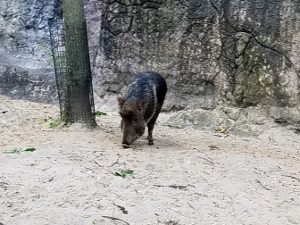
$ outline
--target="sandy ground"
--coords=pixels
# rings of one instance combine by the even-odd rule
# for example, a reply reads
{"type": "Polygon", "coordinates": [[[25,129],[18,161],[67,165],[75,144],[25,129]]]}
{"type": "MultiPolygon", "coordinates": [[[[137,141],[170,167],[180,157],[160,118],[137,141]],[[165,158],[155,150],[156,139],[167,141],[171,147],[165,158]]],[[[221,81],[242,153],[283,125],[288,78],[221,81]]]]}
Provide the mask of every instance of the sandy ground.
{"type": "Polygon", "coordinates": [[[300,224],[300,140],[299,136],[284,128],[273,126],[258,138],[243,139],[233,136],[225,137],[219,134],[195,130],[190,128],[178,129],[163,126],[163,122],[169,118],[170,114],[162,114],[154,130],[155,146],[148,146],[144,136],[131,149],[123,149],[120,144],[121,134],[119,129],[120,119],[116,113],[110,113],[97,119],[100,128],[90,131],[78,125],[74,125],[68,128],[47,128],[41,121],[45,118],[58,115],[58,109],[54,106],[15,100],[0,96],[0,224],[9,225],[54,225],[161,225],[224,225],[271,225],[300,224]],[[5,153],[9,149],[35,147],[35,152],[5,153]],[[114,174],[127,169],[133,170],[133,174],[123,178],[114,174]]]}

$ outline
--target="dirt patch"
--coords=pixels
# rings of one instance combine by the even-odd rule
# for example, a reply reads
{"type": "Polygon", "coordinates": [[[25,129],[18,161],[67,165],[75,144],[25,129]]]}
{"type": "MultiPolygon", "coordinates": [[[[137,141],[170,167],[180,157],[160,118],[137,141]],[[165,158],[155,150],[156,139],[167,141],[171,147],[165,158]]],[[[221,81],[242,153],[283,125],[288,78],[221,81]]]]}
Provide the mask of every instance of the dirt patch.
{"type": "Polygon", "coordinates": [[[79,125],[75,125],[68,128],[49,128],[44,126],[44,118],[58,116],[58,108],[54,106],[34,103],[20,100],[14,100],[0,96],[0,224],[9,225],[62,224],[79,225],[92,224],[110,225],[114,224],[125,225],[165,225],[250,224],[272,225],[279,224],[300,224],[300,137],[291,131],[277,126],[271,127],[257,138],[241,138],[197,130],[191,128],[177,129],[161,125],[170,118],[170,114],[162,114],[154,130],[155,146],[148,146],[145,136],[137,141],[133,148],[125,149],[121,148],[120,117],[114,112],[96,119],[100,128],[90,131],[79,125]],[[30,148],[36,151],[21,151],[14,153],[4,153],[8,150],[30,148]]]}

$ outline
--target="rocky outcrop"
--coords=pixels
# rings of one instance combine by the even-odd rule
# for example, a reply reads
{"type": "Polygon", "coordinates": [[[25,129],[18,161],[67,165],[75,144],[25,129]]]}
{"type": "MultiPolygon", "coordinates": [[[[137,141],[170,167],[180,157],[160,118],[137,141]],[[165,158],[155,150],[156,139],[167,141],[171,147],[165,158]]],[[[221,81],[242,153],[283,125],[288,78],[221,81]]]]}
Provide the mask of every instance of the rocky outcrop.
{"type": "MultiPolygon", "coordinates": [[[[211,0],[204,1],[192,0],[109,0],[102,1],[86,0],[86,10],[95,95],[97,107],[116,107],[115,95],[124,91],[126,86],[132,79],[134,73],[146,70],[156,70],[166,77],[169,88],[165,110],[191,109],[214,109],[219,106],[240,107],[258,107],[275,119],[298,123],[300,58],[300,4],[298,0],[251,0],[247,1],[211,0]]],[[[46,22],[58,13],[56,0],[24,1],[20,0],[8,1],[0,1],[0,22],[2,29],[0,33],[1,47],[1,56],[34,60],[29,65],[11,61],[8,66],[21,68],[26,75],[32,69],[42,69],[38,76],[44,84],[40,83],[43,90],[55,90],[53,75],[47,71],[51,67],[46,22]]],[[[8,82],[14,81],[13,74],[6,72],[8,78],[1,86],[1,93],[9,93],[17,87],[8,82]]],[[[31,89],[25,94],[32,95],[31,89]]],[[[0,79],[4,73],[0,72],[0,79]]],[[[49,91],[50,96],[54,93],[49,91]]]]}
{"type": "Polygon", "coordinates": [[[106,1],[103,5],[101,24],[101,42],[95,69],[104,87],[98,94],[105,95],[107,91],[118,92],[133,72],[148,69],[158,70],[167,77],[174,108],[190,107],[213,108],[218,104],[218,100],[227,101],[240,106],[250,106],[262,104],[293,107],[297,105],[298,101],[299,47],[299,3],[292,1],[203,1],[192,0],[158,1],[106,1]]]}
{"type": "Polygon", "coordinates": [[[260,106],[274,111],[287,110],[294,108],[298,109],[299,103],[299,79],[300,65],[299,61],[300,47],[300,5],[298,1],[273,1],[269,0],[251,1],[218,1],[214,0],[206,1],[189,0],[161,1],[131,1],[105,1],[102,5],[100,47],[96,57],[94,70],[96,75],[95,80],[102,88],[96,91],[96,96],[104,96],[110,93],[118,93],[131,78],[133,73],[142,70],[157,70],[166,76],[169,86],[169,93],[167,104],[167,109],[189,109],[193,108],[212,109],[219,105],[228,105],[241,107],[260,106]]]}
{"type": "Polygon", "coordinates": [[[53,69],[51,52],[48,25],[48,20],[58,15],[57,10],[57,1],[53,0],[47,1],[19,0],[5,1],[7,0],[0,0],[0,94],[9,95],[15,97],[26,98],[32,100],[40,100],[49,102],[53,102],[56,98],[55,80],[53,69]]]}

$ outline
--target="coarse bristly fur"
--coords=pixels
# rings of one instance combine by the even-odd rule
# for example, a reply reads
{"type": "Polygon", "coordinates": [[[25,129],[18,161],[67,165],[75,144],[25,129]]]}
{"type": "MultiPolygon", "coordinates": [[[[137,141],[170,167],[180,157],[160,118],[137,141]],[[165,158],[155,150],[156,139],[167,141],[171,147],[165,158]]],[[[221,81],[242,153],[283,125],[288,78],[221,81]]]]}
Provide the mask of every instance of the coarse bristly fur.
{"type": "Polygon", "coordinates": [[[165,80],[160,74],[155,72],[150,71],[138,74],[136,78],[129,86],[127,94],[125,98],[119,97],[118,98],[119,105],[120,109],[120,114],[122,118],[121,126],[123,133],[123,139],[122,141],[123,147],[128,147],[138,138],[144,134],[146,124],[148,128],[148,137],[149,145],[153,145],[153,139],[152,134],[155,122],[159,114],[164,101],[167,90],[167,85],[165,80]]]}

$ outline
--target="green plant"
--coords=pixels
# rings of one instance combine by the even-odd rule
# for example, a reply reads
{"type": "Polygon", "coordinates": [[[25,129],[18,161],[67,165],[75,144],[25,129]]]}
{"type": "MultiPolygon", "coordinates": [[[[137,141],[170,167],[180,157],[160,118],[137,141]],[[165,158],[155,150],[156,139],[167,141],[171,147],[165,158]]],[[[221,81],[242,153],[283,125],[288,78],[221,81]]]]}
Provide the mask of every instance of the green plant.
{"type": "Polygon", "coordinates": [[[7,150],[3,152],[6,154],[20,154],[22,152],[32,152],[36,151],[36,148],[30,147],[26,148],[15,148],[11,150],[7,150]]]}
{"type": "Polygon", "coordinates": [[[61,126],[66,125],[66,124],[63,118],[59,117],[56,118],[50,117],[46,118],[43,121],[43,125],[48,128],[55,128],[61,126]]]}
{"type": "Polygon", "coordinates": [[[93,114],[97,117],[108,115],[107,114],[107,113],[99,111],[97,111],[93,114]]]}
{"type": "Polygon", "coordinates": [[[132,170],[126,169],[128,170],[122,170],[119,172],[115,172],[116,177],[117,176],[121,176],[120,177],[124,178],[129,175],[132,175],[134,171],[132,170]]]}

